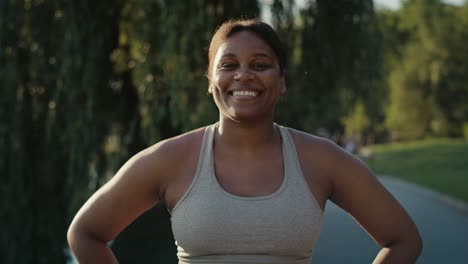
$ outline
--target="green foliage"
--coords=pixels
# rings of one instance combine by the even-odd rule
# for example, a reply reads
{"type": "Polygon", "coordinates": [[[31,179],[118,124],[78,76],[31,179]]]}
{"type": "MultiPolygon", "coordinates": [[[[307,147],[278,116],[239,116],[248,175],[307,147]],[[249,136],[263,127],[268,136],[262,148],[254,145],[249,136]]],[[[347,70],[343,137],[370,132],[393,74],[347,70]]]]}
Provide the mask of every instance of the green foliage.
{"type": "MultiPolygon", "coordinates": [[[[4,161],[1,168],[3,184],[1,210],[7,227],[1,236],[0,245],[6,250],[2,255],[2,263],[62,263],[66,260],[64,255],[65,235],[71,211],[75,209],[76,193],[87,197],[98,185],[90,172],[90,167],[97,166],[100,155],[100,145],[107,129],[101,121],[107,118],[105,98],[110,92],[105,89],[110,72],[110,63],[106,56],[113,47],[112,35],[116,18],[106,3],[98,2],[91,4],[83,2],[70,3],[34,1],[2,1],[1,15],[2,41],[0,49],[0,72],[4,85],[1,90],[2,106],[1,117],[3,140],[0,151],[4,161]],[[95,39],[96,34],[102,37],[95,39]]],[[[114,2],[112,6],[118,10],[118,3],[114,2]]]]}
{"type": "MultiPolygon", "coordinates": [[[[423,87],[417,80],[411,79],[415,76],[417,76],[418,64],[413,63],[408,65],[404,64],[392,72],[390,79],[390,105],[388,109],[386,123],[391,132],[392,139],[419,139],[425,136],[431,117],[431,105],[429,105],[428,99],[424,97],[423,87]]],[[[417,50],[415,46],[415,52],[417,50]]]]}
{"type": "Polygon", "coordinates": [[[468,90],[466,84],[468,80],[466,59],[468,59],[467,47],[463,43],[467,40],[466,19],[461,17],[466,13],[466,7],[456,8],[443,4],[439,1],[430,1],[415,0],[406,1],[401,12],[393,14],[386,12],[382,12],[380,21],[388,40],[385,49],[385,57],[387,61],[385,68],[389,75],[387,82],[390,94],[388,104],[386,120],[386,126],[389,130],[392,139],[400,140],[411,139],[417,139],[429,136],[462,136],[462,130],[460,124],[467,118],[468,90]]]}
{"type": "Polygon", "coordinates": [[[369,119],[367,116],[364,104],[360,101],[358,101],[350,115],[344,118],[343,121],[345,129],[345,135],[348,137],[355,137],[359,135],[362,135],[365,131],[365,130],[369,128],[369,119]]]}
{"type": "Polygon", "coordinates": [[[463,124],[463,134],[465,139],[468,139],[468,122],[467,122],[463,124]]]}
{"type": "MultiPolygon", "coordinates": [[[[383,117],[383,112],[379,105],[372,103],[381,95],[381,90],[376,81],[380,75],[381,45],[381,37],[375,22],[372,1],[348,1],[344,2],[328,1],[317,1],[299,10],[297,17],[291,19],[287,10],[294,10],[294,7],[284,7],[279,10],[286,14],[276,17],[278,30],[288,42],[288,50],[291,54],[287,70],[287,78],[288,90],[278,109],[278,119],[288,125],[312,132],[321,127],[336,132],[343,131],[342,116],[349,116],[359,98],[363,101],[368,112],[369,122],[373,125],[379,123],[383,117]]],[[[284,3],[289,1],[277,1],[284,3]]]]}

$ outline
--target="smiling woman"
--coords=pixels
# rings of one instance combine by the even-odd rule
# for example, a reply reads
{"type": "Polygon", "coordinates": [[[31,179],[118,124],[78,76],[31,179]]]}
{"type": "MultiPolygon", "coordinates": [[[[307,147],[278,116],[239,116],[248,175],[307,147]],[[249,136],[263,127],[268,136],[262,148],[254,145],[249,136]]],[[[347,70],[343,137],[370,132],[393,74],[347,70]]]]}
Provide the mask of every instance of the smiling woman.
{"type": "Polygon", "coordinates": [[[288,264],[308,264],[322,227],[323,213],[327,200],[331,200],[352,215],[382,248],[374,263],[414,263],[421,250],[421,239],[411,218],[365,165],[330,141],[274,123],[274,111],[277,100],[286,92],[285,75],[285,54],[276,33],[269,25],[258,20],[237,20],[224,23],[216,32],[210,45],[208,71],[209,89],[219,110],[219,122],[161,142],[142,151],[130,159],[111,180],[95,193],[80,210],[71,224],[68,235],[70,247],[78,260],[84,263],[117,263],[116,259],[107,244],[141,214],[160,202],[164,202],[171,214],[172,227],[177,246],[179,263],[223,263],[230,264],[253,263],[288,264]]]}
{"type": "MultiPolygon", "coordinates": [[[[284,75],[280,66],[278,57],[272,48],[257,34],[249,31],[242,31],[234,34],[228,35],[229,41],[222,42],[216,49],[217,51],[212,61],[209,71],[210,88],[209,91],[213,96],[217,106],[220,111],[220,120],[225,119],[224,122],[235,121],[256,122],[260,120],[266,120],[273,121],[273,110],[279,96],[285,93],[285,84],[284,75]]],[[[235,24],[224,24],[225,27],[233,27],[235,24]]]]}

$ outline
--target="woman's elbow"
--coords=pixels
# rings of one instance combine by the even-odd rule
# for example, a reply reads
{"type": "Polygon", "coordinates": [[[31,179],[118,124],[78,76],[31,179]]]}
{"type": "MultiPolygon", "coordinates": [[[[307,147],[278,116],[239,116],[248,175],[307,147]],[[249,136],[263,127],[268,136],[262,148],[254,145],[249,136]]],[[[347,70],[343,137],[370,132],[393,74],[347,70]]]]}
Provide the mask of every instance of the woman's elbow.
{"type": "Polygon", "coordinates": [[[72,223],[69,227],[67,231],[67,238],[68,244],[71,250],[74,251],[78,243],[79,239],[80,233],[79,229],[75,223],[72,223]]]}
{"type": "Polygon", "coordinates": [[[408,256],[404,259],[410,259],[414,262],[407,262],[409,263],[413,263],[418,259],[422,252],[423,248],[423,241],[418,231],[417,233],[417,230],[414,234],[406,236],[405,238],[401,239],[399,243],[397,243],[393,246],[389,247],[391,248],[398,249],[397,251],[401,252],[402,254],[408,256]]]}
{"type": "Polygon", "coordinates": [[[67,233],[67,239],[69,247],[73,253],[81,249],[83,244],[84,245],[92,241],[97,240],[92,237],[89,232],[86,232],[85,228],[82,227],[77,221],[73,221],[69,227],[67,233]]]}
{"type": "Polygon", "coordinates": [[[414,228],[406,234],[408,234],[408,235],[406,239],[407,243],[405,244],[410,248],[411,248],[416,258],[420,256],[422,252],[423,248],[423,241],[418,229],[417,228],[415,224],[414,223],[414,228]]]}
{"type": "Polygon", "coordinates": [[[421,254],[423,250],[423,241],[419,233],[417,233],[414,240],[414,250],[417,257],[419,257],[421,254]]]}

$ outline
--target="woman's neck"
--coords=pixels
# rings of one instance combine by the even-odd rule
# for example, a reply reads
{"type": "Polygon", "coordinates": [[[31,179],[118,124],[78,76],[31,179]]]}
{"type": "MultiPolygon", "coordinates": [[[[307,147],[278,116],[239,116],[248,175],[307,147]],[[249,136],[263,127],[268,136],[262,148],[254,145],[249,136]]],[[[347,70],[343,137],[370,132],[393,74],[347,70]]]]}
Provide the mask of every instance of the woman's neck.
{"type": "Polygon", "coordinates": [[[215,139],[217,143],[230,149],[237,152],[253,152],[257,150],[263,149],[273,143],[280,142],[280,137],[279,132],[275,127],[273,120],[268,120],[252,122],[241,122],[221,117],[219,123],[215,139]]]}

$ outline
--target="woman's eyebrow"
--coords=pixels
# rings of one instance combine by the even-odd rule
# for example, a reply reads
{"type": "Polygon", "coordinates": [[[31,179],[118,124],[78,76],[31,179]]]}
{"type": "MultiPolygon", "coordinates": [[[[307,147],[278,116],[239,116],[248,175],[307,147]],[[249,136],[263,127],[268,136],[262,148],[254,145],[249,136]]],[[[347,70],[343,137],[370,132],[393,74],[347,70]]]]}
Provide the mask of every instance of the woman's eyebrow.
{"type": "Polygon", "coordinates": [[[224,54],[220,57],[223,58],[228,57],[229,58],[236,57],[236,55],[232,53],[227,53],[225,54],[224,54]]]}
{"type": "MultiPolygon", "coordinates": [[[[257,52],[259,53],[254,53],[253,56],[256,57],[266,57],[270,58],[271,56],[269,54],[261,52],[257,52]]],[[[233,58],[237,56],[233,53],[226,53],[221,56],[221,58],[233,58]]]]}
{"type": "Polygon", "coordinates": [[[255,53],[254,56],[257,57],[271,57],[269,54],[265,53],[255,53]]]}

